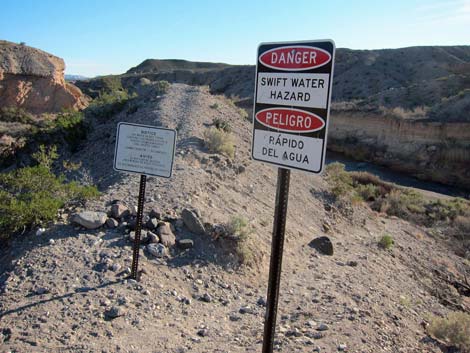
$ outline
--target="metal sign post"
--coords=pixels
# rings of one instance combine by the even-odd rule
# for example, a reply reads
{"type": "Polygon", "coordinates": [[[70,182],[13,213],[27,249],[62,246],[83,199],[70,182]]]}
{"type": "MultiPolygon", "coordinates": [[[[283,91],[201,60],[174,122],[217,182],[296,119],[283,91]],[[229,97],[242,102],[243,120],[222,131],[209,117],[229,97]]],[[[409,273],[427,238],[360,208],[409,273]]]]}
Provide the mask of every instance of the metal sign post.
{"type": "Polygon", "coordinates": [[[147,175],[170,178],[172,173],[176,143],[176,130],[152,126],[128,123],[122,122],[118,124],[113,169],[120,171],[140,174],[140,182],[134,244],[133,245],[133,257],[130,277],[139,281],[140,274],[138,270],[138,265],[141,235],[144,204],[147,175]]]}
{"type": "Polygon", "coordinates": [[[278,168],[278,182],[277,186],[273,232],[268,288],[267,307],[264,329],[263,348],[262,353],[271,353],[273,349],[277,312],[280,284],[280,280],[282,265],[282,260],[285,231],[287,212],[290,177],[290,170],[282,168],[278,168]]]}
{"type": "Polygon", "coordinates": [[[146,175],[142,174],[140,178],[140,183],[138,199],[138,205],[136,225],[135,232],[135,237],[133,247],[133,257],[130,277],[136,280],[140,280],[140,274],[138,271],[138,265],[140,245],[141,234],[143,214],[144,203],[145,197],[146,179],[146,175]]]}
{"type": "Polygon", "coordinates": [[[279,167],[274,220],[267,299],[267,309],[264,327],[263,353],[272,353],[275,331],[286,221],[290,175],[290,169],[318,174],[322,172],[325,159],[334,62],[335,44],[330,40],[272,43],[263,43],[259,46],[257,59],[253,119],[252,159],[279,167]]]}

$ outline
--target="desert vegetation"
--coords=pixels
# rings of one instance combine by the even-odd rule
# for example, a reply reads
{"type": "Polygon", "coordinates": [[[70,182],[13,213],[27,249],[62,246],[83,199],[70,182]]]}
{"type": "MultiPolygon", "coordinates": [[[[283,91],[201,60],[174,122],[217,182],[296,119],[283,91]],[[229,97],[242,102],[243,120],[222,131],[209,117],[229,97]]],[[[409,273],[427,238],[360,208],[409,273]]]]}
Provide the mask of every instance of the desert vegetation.
{"type": "Polygon", "coordinates": [[[231,158],[234,158],[235,149],[232,137],[230,133],[218,128],[214,127],[213,128],[207,129],[204,133],[204,139],[206,146],[210,152],[223,154],[231,158]]]}
{"type": "Polygon", "coordinates": [[[58,157],[56,147],[41,147],[34,156],[38,165],[22,168],[6,173],[0,174],[0,240],[4,240],[19,233],[53,221],[57,218],[59,209],[74,202],[80,203],[99,194],[97,189],[93,186],[82,186],[75,182],[67,182],[64,177],[55,175],[51,169],[53,161],[58,157]]]}
{"type": "Polygon", "coordinates": [[[444,225],[451,228],[450,233],[463,239],[468,236],[470,213],[470,202],[461,198],[443,199],[432,199],[426,198],[420,193],[414,190],[401,187],[394,184],[385,182],[378,177],[367,172],[347,172],[341,163],[333,163],[327,166],[327,177],[332,195],[337,199],[345,199],[364,202],[375,211],[398,217],[425,226],[444,225]]]}
{"type": "Polygon", "coordinates": [[[447,346],[452,346],[460,350],[460,352],[465,353],[470,352],[470,315],[463,312],[452,312],[447,315],[447,317],[431,317],[428,329],[429,334],[433,337],[444,342],[447,346]]]}

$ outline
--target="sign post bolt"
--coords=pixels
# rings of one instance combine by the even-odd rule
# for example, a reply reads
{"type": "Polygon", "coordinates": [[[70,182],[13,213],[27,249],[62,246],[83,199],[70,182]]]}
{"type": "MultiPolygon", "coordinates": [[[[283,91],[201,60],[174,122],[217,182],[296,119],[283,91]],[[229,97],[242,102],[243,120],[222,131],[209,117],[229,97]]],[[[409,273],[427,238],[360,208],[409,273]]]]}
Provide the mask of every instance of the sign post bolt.
{"type": "Polygon", "coordinates": [[[141,234],[143,214],[144,203],[145,197],[146,179],[146,175],[142,174],[140,178],[140,184],[138,200],[137,218],[136,220],[135,237],[133,247],[133,259],[132,264],[131,273],[130,277],[138,281],[140,278],[138,271],[138,265],[140,245],[141,234]]]}
{"type": "Polygon", "coordinates": [[[267,297],[267,308],[264,327],[264,333],[262,353],[272,353],[274,340],[277,312],[280,284],[280,280],[282,265],[282,260],[286,223],[288,200],[290,177],[290,170],[283,168],[278,168],[278,179],[273,230],[272,246],[271,253],[269,277],[267,297]]]}

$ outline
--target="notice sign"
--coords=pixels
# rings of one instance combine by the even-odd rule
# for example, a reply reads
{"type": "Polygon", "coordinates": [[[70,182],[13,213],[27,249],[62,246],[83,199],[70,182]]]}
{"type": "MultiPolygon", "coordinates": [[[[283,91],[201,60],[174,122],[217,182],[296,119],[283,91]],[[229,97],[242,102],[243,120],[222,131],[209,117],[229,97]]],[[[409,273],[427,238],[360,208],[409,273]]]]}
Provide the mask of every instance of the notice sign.
{"type": "Polygon", "coordinates": [[[114,160],[114,169],[118,171],[122,171],[142,174],[152,176],[171,177],[176,143],[176,131],[171,129],[122,122],[118,124],[114,160]]]}
{"type": "Polygon", "coordinates": [[[256,160],[291,169],[296,169],[319,174],[323,168],[326,149],[327,132],[334,62],[335,46],[333,40],[322,40],[320,41],[269,43],[264,43],[259,46],[256,75],[253,126],[252,157],[256,160]]]}

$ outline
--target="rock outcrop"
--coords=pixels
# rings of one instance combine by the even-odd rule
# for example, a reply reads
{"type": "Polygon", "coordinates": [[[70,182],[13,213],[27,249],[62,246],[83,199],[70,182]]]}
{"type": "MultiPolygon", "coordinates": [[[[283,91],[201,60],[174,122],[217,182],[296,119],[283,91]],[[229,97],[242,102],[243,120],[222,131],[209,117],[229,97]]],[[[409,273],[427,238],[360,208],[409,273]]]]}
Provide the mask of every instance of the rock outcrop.
{"type": "Polygon", "coordinates": [[[424,120],[405,120],[373,113],[365,114],[359,111],[355,112],[332,112],[329,130],[328,148],[333,151],[343,153],[355,159],[369,161],[411,174],[421,179],[434,181],[463,188],[470,189],[470,123],[465,122],[451,123],[424,120]]]}
{"type": "Polygon", "coordinates": [[[60,112],[63,108],[82,109],[86,107],[87,101],[81,90],[72,84],[65,82],[64,75],[65,65],[63,59],[31,47],[6,41],[0,41],[0,107],[15,107],[22,108],[32,113],[37,114],[48,112],[60,112]]]}

